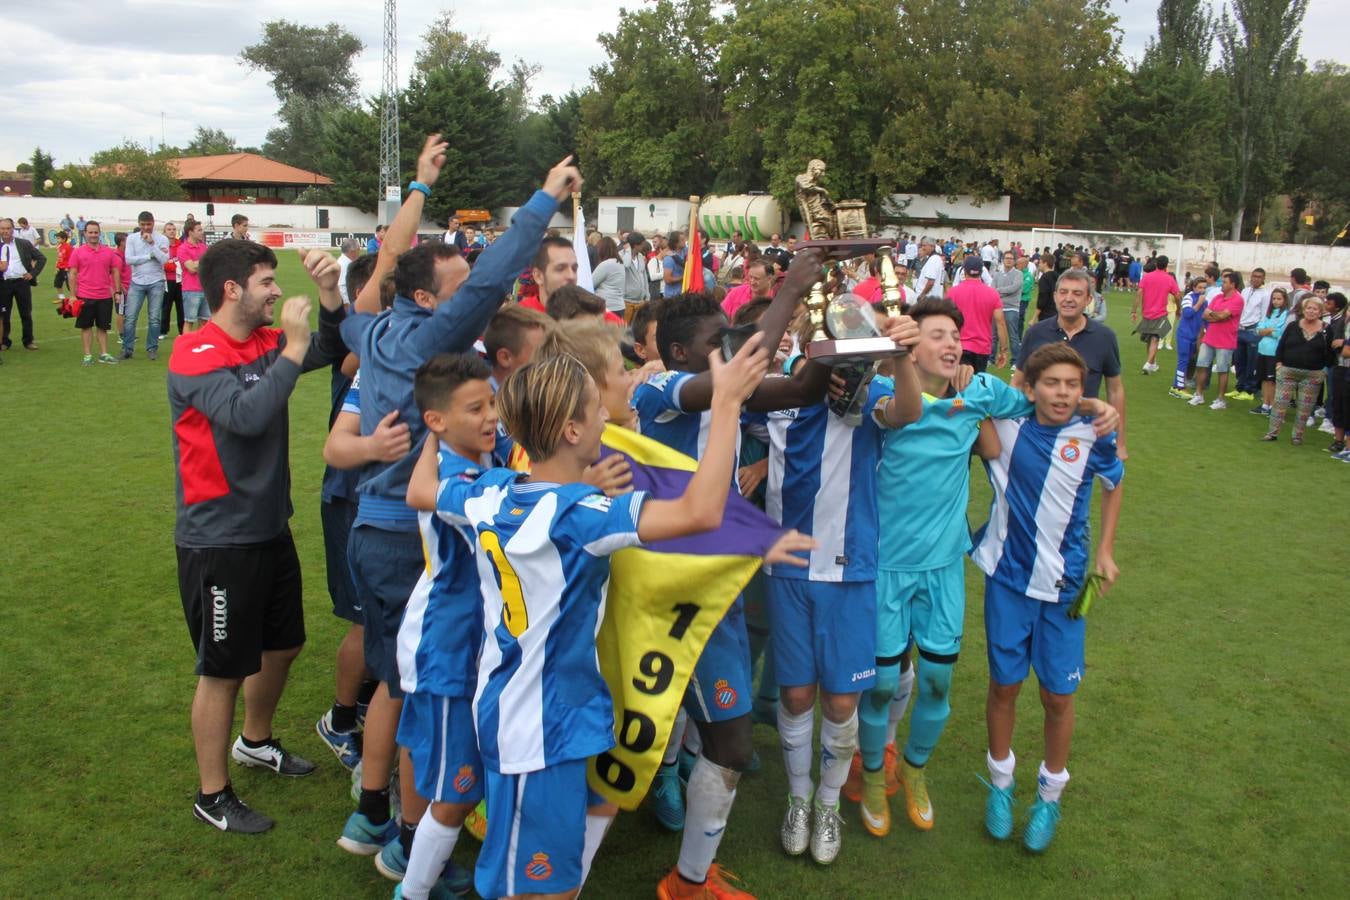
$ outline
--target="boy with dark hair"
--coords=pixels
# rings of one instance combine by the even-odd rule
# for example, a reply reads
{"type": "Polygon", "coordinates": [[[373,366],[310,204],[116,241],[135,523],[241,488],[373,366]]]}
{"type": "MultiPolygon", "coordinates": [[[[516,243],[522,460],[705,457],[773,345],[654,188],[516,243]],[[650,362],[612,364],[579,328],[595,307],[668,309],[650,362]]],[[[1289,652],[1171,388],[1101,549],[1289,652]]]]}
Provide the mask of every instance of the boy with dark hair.
{"type": "Polygon", "coordinates": [[[984,605],[990,680],[987,703],[989,791],[985,824],[990,836],[1002,841],[1011,835],[1013,825],[1014,757],[1011,746],[1017,696],[1030,668],[1035,668],[1045,715],[1045,757],[1038,770],[1038,797],[1024,832],[1025,847],[1042,853],[1052,841],[1060,815],[1059,798],[1070,777],[1066,767],[1074,723],[1073,695],[1084,679],[1085,608],[1074,601],[1098,579],[1103,594],[1119,577],[1112,550],[1123,497],[1118,489],[1125,470],[1116,453],[1115,438],[1078,415],[1087,367],[1076,351],[1061,342],[1041,347],[1027,359],[1024,371],[1026,397],[1034,404],[1034,415],[995,421],[1002,451],[987,464],[994,495],[988,523],[977,532],[971,558],[986,575],[984,605]],[[1087,575],[1090,548],[1089,518],[1094,475],[1103,485],[1101,532],[1092,576],[1087,575]]]}
{"type": "MultiPolygon", "coordinates": [[[[483,769],[475,731],[472,706],[483,630],[482,604],[472,546],[458,529],[428,511],[417,514],[427,564],[410,596],[398,634],[398,663],[405,698],[398,728],[398,743],[410,750],[418,794],[430,801],[429,814],[422,818],[402,882],[393,897],[426,900],[440,884],[454,892],[469,888],[469,872],[455,872],[449,879],[441,877],[467,817],[483,797],[483,769]]],[[[437,355],[417,369],[413,394],[429,433],[428,442],[437,441],[439,478],[471,483],[492,465],[498,421],[489,368],[475,353],[437,355]]]]}
{"type": "Polygon", "coordinates": [[[555,321],[566,321],[581,318],[589,318],[599,321],[604,321],[606,312],[603,299],[591,292],[575,284],[566,284],[550,294],[545,304],[547,314],[555,321]]]}
{"type": "Polygon", "coordinates": [[[630,322],[635,353],[646,363],[659,362],[660,356],[656,339],[656,330],[662,301],[648,301],[638,307],[634,313],[630,322]]]}
{"type": "Polygon", "coordinates": [[[299,562],[287,522],[292,512],[289,487],[287,402],[301,373],[333,363],[344,351],[337,329],[344,314],[337,288],[338,262],[322,250],[301,251],[305,267],[320,290],[319,332],[309,332],[310,301],[305,297],[291,298],[282,310],[282,329],[271,328],[274,305],[282,293],[275,280],[276,257],[269,248],[249,242],[228,240],[216,244],[202,257],[200,271],[213,317],[206,326],[176,341],[170,360],[168,384],[176,476],[177,518],[175,536],[183,609],[197,653],[197,686],[192,707],[192,727],[201,784],[193,809],[196,817],[223,831],[254,833],[270,829],[273,820],[247,807],[231,789],[226,752],[242,765],[264,767],[284,776],[306,776],[316,767],[286,750],[272,734],[272,719],[291,665],[305,641],[299,562]],[[235,704],[241,685],[246,696],[243,732],[228,750],[235,704]]]}

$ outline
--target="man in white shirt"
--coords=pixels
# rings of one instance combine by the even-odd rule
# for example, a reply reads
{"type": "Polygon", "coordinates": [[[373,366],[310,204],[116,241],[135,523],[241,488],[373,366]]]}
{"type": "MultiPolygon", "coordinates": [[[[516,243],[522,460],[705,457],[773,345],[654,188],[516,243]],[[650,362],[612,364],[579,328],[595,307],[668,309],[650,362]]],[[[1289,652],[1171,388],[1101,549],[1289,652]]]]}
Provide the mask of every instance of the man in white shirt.
{"type": "Polygon", "coordinates": [[[17,307],[21,321],[21,341],[26,350],[35,350],[32,314],[32,286],[46,264],[46,259],[34,246],[32,242],[16,234],[13,220],[0,217],[0,320],[3,333],[0,342],[6,350],[11,345],[11,311],[17,307]]]}
{"type": "Polygon", "coordinates": [[[1244,302],[1239,324],[1238,343],[1234,357],[1234,368],[1237,374],[1237,393],[1248,394],[1254,399],[1260,387],[1256,371],[1260,338],[1255,328],[1266,315],[1270,300],[1270,291],[1264,286],[1266,274],[1263,268],[1256,268],[1251,272],[1249,285],[1240,292],[1244,302]]]}
{"type": "Polygon", "coordinates": [[[913,235],[909,235],[905,247],[904,255],[906,260],[907,267],[912,270],[916,266],[919,254],[919,244],[913,235]]]}
{"type": "Polygon", "coordinates": [[[347,288],[347,278],[348,268],[353,261],[362,255],[363,247],[361,242],[354,238],[347,238],[342,241],[340,246],[338,290],[344,305],[350,309],[350,301],[347,288]]]}
{"type": "Polygon", "coordinates": [[[147,359],[156,360],[160,326],[160,311],[166,288],[164,266],[169,258],[170,246],[167,237],[155,231],[154,215],[147,210],[138,215],[138,231],[127,237],[124,258],[131,271],[131,283],[126,288],[122,360],[131,359],[134,355],[137,323],[142,306],[147,304],[148,329],[146,344],[147,359]]]}
{"type": "Polygon", "coordinates": [[[17,221],[17,227],[15,230],[15,236],[36,245],[41,244],[41,236],[38,230],[30,225],[28,220],[24,217],[19,217],[17,221]]]}
{"type": "Polygon", "coordinates": [[[945,270],[942,256],[936,252],[936,246],[933,238],[925,237],[920,242],[921,267],[916,279],[916,301],[929,297],[939,298],[943,297],[943,286],[945,278],[945,270]]]}
{"type": "Polygon", "coordinates": [[[992,239],[984,244],[980,249],[980,254],[985,271],[989,272],[998,261],[1000,256],[997,239],[992,239]]]}

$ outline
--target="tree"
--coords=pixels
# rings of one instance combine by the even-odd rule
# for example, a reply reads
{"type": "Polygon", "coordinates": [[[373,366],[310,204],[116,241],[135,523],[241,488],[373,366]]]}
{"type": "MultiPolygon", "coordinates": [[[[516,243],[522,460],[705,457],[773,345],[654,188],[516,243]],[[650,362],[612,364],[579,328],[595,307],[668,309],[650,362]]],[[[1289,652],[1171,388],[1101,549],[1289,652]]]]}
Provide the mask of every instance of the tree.
{"type": "Polygon", "coordinates": [[[71,192],[74,196],[108,199],[161,200],[181,200],[185,196],[172,163],[164,156],[132,141],[126,141],[118,146],[95,152],[90,166],[67,166],[60,174],[61,180],[70,179],[73,184],[71,192]]]}
{"type": "Polygon", "coordinates": [[[431,24],[423,36],[423,43],[415,55],[414,71],[426,74],[438,68],[466,65],[482,68],[490,76],[501,64],[500,56],[491,50],[485,41],[472,39],[454,27],[454,14],[452,10],[444,10],[431,24]]]}
{"type": "Polygon", "coordinates": [[[222,130],[198,125],[193,138],[183,150],[183,155],[192,156],[223,155],[240,152],[235,140],[222,130]]]}
{"type": "Polygon", "coordinates": [[[350,102],[355,98],[359,81],[353,67],[353,59],[363,48],[362,42],[338,23],[330,23],[322,28],[302,25],[286,20],[274,20],[264,24],[262,41],[242,49],[240,59],[251,68],[269,73],[274,91],[283,102],[295,95],[314,101],[350,102]]]}
{"type": "Polygon", "coordinates": [[[579,157],[584,160],[592,188],[600,192],[663,196],[677,196],[708,191],[713,181],[713,162],[726,129],[721,109],[723,88],[716,71],[723,31],[712,12],[711,0],[658,0],[637,11],[620,8],[618,28],[598,38],[608,57],[606,62],[590,70],[595,88],[582,99],[579,157]]]}
{"type": "Polygon", "coordinates": [[[323,189],[324,202],[355,207],[366,212],[374,212],[380,191],[379,148],[381,119],[377,100],[366,107],[339,108],[326,116],[323,122],[316,163],[317,169],[333,180],[334,184],[323,189]]]}
{"type": "Polygon", "coordinates": [[[1230,116],[1227,134],[1235,159],[1232,193],[1233,218],[1230,240],[1241,240],[1246,206],[1257,184],[1268,185],[1282,174],[1286,164],[1283,158],[1290,123],[1285,95],[1299,67],[1298,44],[1308,0],[1231,0],[1232,16],[1225,7],[1217,31],[1221,54],[1221,67],[1228,87],[1230,116]]]}
{"type": "Polygon", "coordinates": [[[15,174],[30,174],[33,170],[32,162],[21,162],[16,165],[15,170],[15,174]]]}
{"type": "Polygon", "coordinates": [[[39,196],[47,193],[44,185],[45,181],[53,177],[54,161],[52,154],[42,151],[40,147],[35,147],[30,161],[34,195],[39,196]]]}
{"type": "Polygon", "coordinates": [[[739,0],[734,7],[734,21],[726,27],[718,69],[719,80],[725,87],[723,111],[728,133],[717,157],[719,174],[715,187],[719,193],[767,189],[791,207],[795,178],[812,158],[823,158],[829,167],[826,177],[836,197],[875,197],[872,157],[887,102],[874,79],[898,25],[895,3],[882,0],[739,0]]]}
{"type": "Polygon", "coordinates": [[[519,196],[525,196],[540,183],[541,177],[554,165],[569,154],[574,154],[581,121],[582,95],[575,91],[571,91],[558,100],[546,94],[540,101],[538,110],[528,114],[516,129],[515,156],[517,173],[512,192],[519,196]]]}
{"type": "Polygon", "coordinates": [[[269,130],[264,141],[263,155],[308,170],[316,170],[321,153],[323,136],[328,118],[351,107],[345,104],[310,99],[294,94],[283,102],[277,116],[281,123],[277,128],[269,130]]]}
{"type": "Polygon", "coordinates": [[[1108,175],[1126,188],[1114,196],[1116,210],[1126,209],[1139,228],[1178,229],[1189,217],[1211,211],[1219,200],[1221,178],[1231,163],[1225,144],[1214,138],[1227,128],[1222,106],[1222,87],[1207,73],[1208,49],[1212,44],[1213,20],[1199,0],[1163,0],[1158,9],[1158,35],[1150,42],[1140,63],[1109,93],[1104,134],[1109,159],[1115,163],[1108,175]]]}
{"type": "Polygon", "coordinates": [[[1315,64],[1311,71],[1301,73],[1293,82],[1293,90],[1286,96],[1294,107],[1299,124],[1292,145],[1284,188],[1289,192],[1292,215],[1284,239],[1294,241],[1302,235],[1314,240],[1328,242],[1350,223],[1350,157],[1337,150],[1343,140],[1344,124],[1350,120],[1350,67],[1323,61],[1315,64]],[[1300,217],[1310,210],[1315,210],[1314,226],[1301,224],[1300,217]]]}

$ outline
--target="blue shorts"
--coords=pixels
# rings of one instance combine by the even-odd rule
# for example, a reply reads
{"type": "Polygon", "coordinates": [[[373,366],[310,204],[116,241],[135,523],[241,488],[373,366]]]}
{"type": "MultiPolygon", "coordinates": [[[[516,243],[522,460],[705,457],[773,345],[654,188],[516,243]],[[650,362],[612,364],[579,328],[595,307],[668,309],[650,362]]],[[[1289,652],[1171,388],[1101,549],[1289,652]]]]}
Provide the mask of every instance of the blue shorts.
{"type": "Polygon", "coordinates": [[[416,692],[405,696],[397,731],[397,743],[408,749],[412,758],[417,793],[427,800],[444,803],[475,804],[484,797],[483,768],[476,736],[471,698],[416,692]]]}
{"type": "Polygon", "coordinates": [[[877,606],[876,657],[882,659],[897,657],[904,653],[912,642],[929,654],[947,656],[959,653],[964,621],[965,603],[964,558],[958,558],[948,565],[934,569],[915,571],[879,570],[876,584],[877,606]]]}
{"type": "Polygon", "coordinates": [[[1009,685],[1023,682],[1032,666],[1042,687],[1053,694],[1073,694],[1082,681],[1085,665],[1085,619],[1071,619],[1066,615],[1071,604],[1067,602],[1051,603],[1028,597],[986,577],[984,606],[988,656],[991,680],[996,684],[1009,685]]]}
{"type": "Polygon", "coordinates": [[[835,694],[855,693],[872,687],[876,680],[876,586],[874,582],[824,582],[769,576],[767,580],[774,667],[777,681],[782,686],[819,685],[824,691],[835,694]]]}
{"type": "Polygon", "coordinates": [[[742,600],[738,597],[712,632],[696,664],[685,694],[684,707],[695,720],[705,723],[727,721],[750,713],[753,698],[749,643],[742,600]]]}
{"type": "Polygon", "coordinates": [[[477,859],[475,871],[475,889],[481,897],[505,897],[523,893],[562,893],[580,886],[587,808],[601,799],[587,788],[587,760],[577,760],[561,763],[533,772],[513,776],[486,769],[487,831],[477,859]]]}
{"type": "Polygon", "coordinates": [[[334,615],[357,625],[364,625],[362,609],[352,578],[348,557],[348,544],[357,509],[355,502],[341,497],[321,502],[321,522],[324,542],[327,582],[334,615]]]}
{"type": "Polygon", "coordinates": [[[419,533],[389,531],[362,524],[352,528],[348,546],[348,555],[353,581],[363,612],[364,625],[363,646],[366,665],[375,678],[385,683],[391,698],[399,699],[403,697],[396,653],[397,635],[408,600],[425,565],[419,533]]]}

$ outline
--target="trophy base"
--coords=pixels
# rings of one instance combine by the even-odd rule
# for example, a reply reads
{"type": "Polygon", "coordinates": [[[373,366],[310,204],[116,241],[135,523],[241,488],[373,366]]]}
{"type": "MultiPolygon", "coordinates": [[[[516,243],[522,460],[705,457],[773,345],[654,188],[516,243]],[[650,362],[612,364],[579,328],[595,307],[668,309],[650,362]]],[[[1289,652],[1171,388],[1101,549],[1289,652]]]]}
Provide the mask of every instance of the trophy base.
{"type": "Polygon", "coordinates": [[[797,242],[796,249],[816,248],[821,250],[827,259],[844,260],[856,258],[876,251],[882,247],[894,246],[894,241],[882,238],[846,238],[848,239],[809,240],[797,242]]]}
{"type": "Polygon", "coordinates": [[[807,344],[805,352],[807,359],[833,367],[850,362],[873,362],[902,355],[908,352],[887,337],[872,337],[813,341],[807,344]]]}

